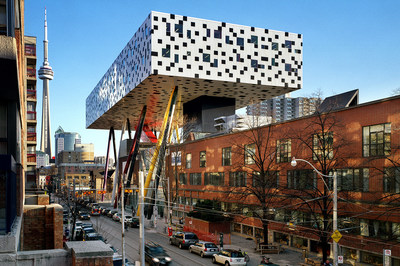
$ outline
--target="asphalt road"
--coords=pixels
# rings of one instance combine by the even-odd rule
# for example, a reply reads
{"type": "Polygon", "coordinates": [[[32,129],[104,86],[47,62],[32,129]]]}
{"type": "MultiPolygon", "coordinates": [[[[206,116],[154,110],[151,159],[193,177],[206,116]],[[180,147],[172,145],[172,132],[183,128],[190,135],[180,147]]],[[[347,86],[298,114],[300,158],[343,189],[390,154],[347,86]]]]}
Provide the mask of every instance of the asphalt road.
{"type": "MultiPolygon", "coordinates": [[[[213,265],[211,258],[202,258],[196,254],[192,254],[186,249],[182,249],[182,250],[175,246],[169,245],[167,236],[162,235],[153,230],[145,230],[145,241],[152,241],[161,245],[166,251],[172,259],[171,265],[180,265],[184,266],[193,265],[213,265]]],[[[121,224],[114,221],[110,218],[102,216],[97,217],[92,217],[91,220],[97,232],[103,235],[107,242],[115,247],[121,255],[121,224]]],[[[125,251],[126,257],[133,263],[140,260],[139,251],[139,228],[129,228],[125,233],[125,251]]],[[[247,265],[251,265],[251,261],[250,263],[247,265]]]]}

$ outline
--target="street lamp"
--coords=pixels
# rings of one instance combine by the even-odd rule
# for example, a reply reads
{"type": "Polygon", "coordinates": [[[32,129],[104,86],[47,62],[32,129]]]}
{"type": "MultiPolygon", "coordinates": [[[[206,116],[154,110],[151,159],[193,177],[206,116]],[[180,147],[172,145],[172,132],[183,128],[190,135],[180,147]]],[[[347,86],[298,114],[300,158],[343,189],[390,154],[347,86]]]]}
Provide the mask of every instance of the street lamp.
{"type": "MultiPolygon", "coordinates": [[[[303,159],[297,159],[293,156],[291,163],[292,166],[295,167],[297,166],[297,161],[305,162],[306,163],[311,166],[314,170],[316,172],[321,176],[331,178],[333,178],[333,232],[336,232],[337,228],[337,175],[334,171],[333,176],[325,175],[323,174],[319,171],[309,162],[303,159]]],[[[337,242],[333,240],[333,265],[337,266],[338,249],[337,242]]],[[[322,181],[323,180],[324,184],[328,189],[329,191],[329,188],[327,184],[323,178],[321,177],[322,181]]]]}

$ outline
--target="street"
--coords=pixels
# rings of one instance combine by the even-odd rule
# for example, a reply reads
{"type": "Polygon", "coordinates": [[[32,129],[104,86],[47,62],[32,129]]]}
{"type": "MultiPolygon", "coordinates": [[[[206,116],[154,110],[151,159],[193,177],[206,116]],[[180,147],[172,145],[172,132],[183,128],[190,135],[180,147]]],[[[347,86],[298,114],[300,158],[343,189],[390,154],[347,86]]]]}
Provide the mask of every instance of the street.
{"type": "MultiPolygon", "coordinates": [[[[181,265],[185,266],[190,265],[213,265],[211,258],[202,258],[198,255],[192,254],[186,249],[179,249],[178,247],[169,245],[167,236],[162,235],[153,230],[145,230],[145,241],[152,241],[161,245],[172,258],[172,265],[181,265]]],[[[119,254],[121,254],[121,224],[107,217],[101,216],[96,217],[91,217],[91,221],[93,224],[96,231],[103,235],[107,242],[112,245],[117,249],[119,254]]],[[[139,228],[129,228],[127,232],[125,229],[125,240],[126,258],[133,263],[140,260],[139,251],[139,246],[140,242],[139,235],[139,228]]],[[[250,263],[247,265],[254,265],[250,263]]]]}
{"type": "MultiPolygon", "coordinates": [[[[153,229],[145,229],[145,241],[152,241],[162,246],[172,259],[171,265],[180,265],[184,266],[191,265],[213,265],[211,257],[206,258],[202,258],[198,255],[192,254],[186,249],[180,249],[176,246],[169,245],[167,236],[159,233],[153,229]]],[[[95,229],[106,239],[108,243],[116,248],[119,254],[122,254],[121,249],[121,224],[105,216],[99,216],[97,217],[91,217],[91,221],[93,224],[95,229]]],[[[140,260],[139,251],[139,246],[140,242],[139,235],[139,228],[129,228],[127,232],[125,229],[125,254],[129,261],[133,263],[140,260]]],[[[259,261],[259,257],[253,258],[250,255],[251,259],[247,264],[249,266],[258,265],[259,261]]]]}

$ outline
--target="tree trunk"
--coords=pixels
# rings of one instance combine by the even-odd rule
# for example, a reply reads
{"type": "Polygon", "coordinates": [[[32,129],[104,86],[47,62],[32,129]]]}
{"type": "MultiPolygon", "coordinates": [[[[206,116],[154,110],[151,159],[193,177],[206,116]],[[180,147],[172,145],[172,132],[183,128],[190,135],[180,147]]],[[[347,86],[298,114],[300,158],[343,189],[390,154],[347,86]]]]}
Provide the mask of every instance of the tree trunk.
{"type": "Polygon", "coordinates": [[[263,229],[263,236],[264,240],[263,242],[264,244],[268,244],[268,228],[269,222],[268,218],[269,214],[268,212],[269,210],[265,207],[263,207],[263,217],[262,221],[263,229]]]}

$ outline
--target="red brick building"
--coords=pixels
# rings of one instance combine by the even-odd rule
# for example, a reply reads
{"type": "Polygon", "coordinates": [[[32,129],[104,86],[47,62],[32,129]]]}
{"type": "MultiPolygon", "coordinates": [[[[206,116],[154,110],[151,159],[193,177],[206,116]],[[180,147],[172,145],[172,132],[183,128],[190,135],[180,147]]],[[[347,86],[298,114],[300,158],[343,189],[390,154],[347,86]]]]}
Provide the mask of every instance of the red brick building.
{"type": "Polygon", "coordinates": [[[172,183],[172,195],[177,197],[178,208],[174,210],[174,216],[181,216],[196,202],[203,199],[214,199],[221,202],[222,210],[232,215],[233,219],[231,230],[236,233],[256,237],[262,237],[263,219],[268,221],[268,240],[319,253],[321,244],[318,229],[324,228],[329,238],[332,230],[328,225],[327,217],[332,217],[331,193],[332,189],[332,180],[328,178],[323,181],[306,163],[300,163],[295,167],[291,166],[292,157],[304,159],[313,164],[318,170],[327,175],[337,172],[338,180],[338,226],[343,236],[339,243],[339,252],[347,262],[382,263],[382,249],[390,249],[392,253],[392,265],[400,265],[400,196],[400,95],[303,118],[228,134],[209,136],[204,138],[170,146],[166,172],[172,183]],[[262,211],[260,201],[252,191],[256,188],[260,191],[260,182],[254,178],[260,175],[261,170],[266,172],[272,186],[267,187],[264,207],[268,209],[268,215],[261,219],[257,218],[262,211]],[[171,156],[177,157],[176,165],[171,163],[171,156]],[[320,207],[324,199],[328,199],[324,208],[320,207]],[[326,222],[325,227],[320,227],[326,222]]]}

